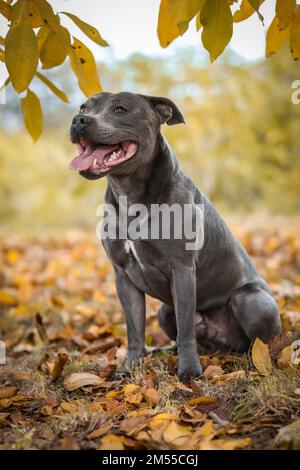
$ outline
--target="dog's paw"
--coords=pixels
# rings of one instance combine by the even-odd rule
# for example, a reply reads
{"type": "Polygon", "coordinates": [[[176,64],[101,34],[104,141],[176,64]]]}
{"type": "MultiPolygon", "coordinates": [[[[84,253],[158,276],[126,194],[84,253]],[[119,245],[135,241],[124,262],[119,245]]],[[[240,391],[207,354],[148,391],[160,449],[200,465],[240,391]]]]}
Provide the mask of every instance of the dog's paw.
{"type": "Polygon", "coordinates": [[[179,364],[178,373],[178,375],[179,381],[184,382],[190,379],[200,377],[202,374],[202,368],[200,363],[199,360],[195,360],[190,363],[184,364],[179,364]]]}

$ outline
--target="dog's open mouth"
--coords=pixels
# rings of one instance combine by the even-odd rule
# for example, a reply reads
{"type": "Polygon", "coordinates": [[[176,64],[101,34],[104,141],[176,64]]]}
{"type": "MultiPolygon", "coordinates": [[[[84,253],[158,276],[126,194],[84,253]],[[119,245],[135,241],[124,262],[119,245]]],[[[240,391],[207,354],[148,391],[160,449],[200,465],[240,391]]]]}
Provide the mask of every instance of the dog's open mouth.
{"type": "Polygon", "coordinates": [[[81,138],[75,143],[79,151],[79,155],[72,160],[70,164],[70,168],[75,171],[82,172],[88,171],[98,176],[101,173],[109,171],[109,169],[132,158],[136,154],[138,147],[138,143],[131,141],[123,141],[117,144],[111,145],[104,145],[93,142],[85,138],[81,138]]]}

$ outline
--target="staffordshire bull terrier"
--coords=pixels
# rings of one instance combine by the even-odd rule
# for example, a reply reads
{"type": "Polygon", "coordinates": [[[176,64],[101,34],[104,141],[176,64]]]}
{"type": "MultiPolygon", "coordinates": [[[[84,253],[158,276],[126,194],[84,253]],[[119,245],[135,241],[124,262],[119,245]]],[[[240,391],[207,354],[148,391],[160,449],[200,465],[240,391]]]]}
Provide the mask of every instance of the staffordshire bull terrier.
{"type": "MultiPolygon", "coordinates": [[[[265,342],[281,332],[281,323],[278,308],[270,293],[266,281],[259,276],[251,259],[207,198],[183,172],[174,153],[161,132],[161,124],[173,125],[184,123],[183,115],[171,99],[124,92],[114,94],[105,92],[91,97],[81,106],[80,111],[73,119],[70,132],[71,141],[78,146],[79,155],[71,161],[70,168],[91,181],[106,176],[108,184],[105,197],[106,204],[113,208],[118,217],[115,219],[116,237],[107,237],[103,242],[105,250],[113,265],[117,292],[126,316],[128,343],[128,367],[140,361],[145,353],[145,293],[163,302],[158,312],[159,323],[171,339],[176,341],[179,360],[178,373],[180,380],[200,376],[202,371],[197,352],[197,343],[221,350],[247,351],[252,340],[258,337],[265,342]],[[163,237],[161,229],[158,237],[132,238],[129,232],[120,236],[119,229],[122,223],[128,228],[132,220],[132,213],[129,208],[137,204],[150,210],[150,206],[164,204],[168,207],[191,208],[188,218],[194,228],[199,208],[203,209],[202,244],[196,249],[187,249],[188,237],[184,235],[180,238],[172,233],[178,219],[172,218],[169,238],[163,237]],[[128,205],[124,212],[121,202],[125,198],[128,205]]],[[[151,223],[152,212],[148,212],[143,220],[151,223]]]]}

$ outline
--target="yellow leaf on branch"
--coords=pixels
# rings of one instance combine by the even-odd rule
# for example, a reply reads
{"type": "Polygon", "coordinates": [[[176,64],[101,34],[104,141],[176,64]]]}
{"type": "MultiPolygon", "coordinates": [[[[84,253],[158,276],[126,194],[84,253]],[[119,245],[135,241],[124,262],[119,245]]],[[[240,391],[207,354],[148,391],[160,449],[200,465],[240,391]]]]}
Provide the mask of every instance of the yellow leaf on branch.
{"type": "Polygon", "coordinates": [[[5,44],[5,63],[11,79],[12,85],[18,93],[24,91],[30,83],[34,75],[37,68],[39,57],[36,37],[32,29],[27,22],[23,21],[19,26],[10,29],[6,37],[5,44]]]}
{"type": "Polygon", "coordinates": [[[75,37],[72,45],[69,50],[70,61],[72,69],[77,77],[79,86],[83,93],[88,97],[102,91],[102,88],[98,77],[96,64],[93,55],[89,49],[80,41],[75,37]]]}
{"type": "Polygon", "coordinates": [[[107,47],[108,43],[102,38],[98,30],[92,26],[78,18],[77,16],[67,12],[63,12],[61,13],[69,17],[89,38],[99,45],[103,47],[107,47]]]}
{"type": "Polygon", "coordinates": [[[222,53],[232,37],[233,27],[233,23],[231,11],[229,4],[227,0],[211,0],[206,2],[201,12],[200,19],[202,26],[203,24],[202,39],[203,45],[210,55],[211,63],[222,53]]]}
{"type": "Polygon", "coordinates": [[[157,28],[158,36],[161,46],[165,48],[175,39],[186,31],[191,20],[202,8],[206,0],[161,0],[158,21],[158,26],[157,28]]]}
{"type": "Polygon", "coordinates": [[[285,30],[290,24],[292,19],[296,4],[296,0],[276,0],[276,5],[275,9],[277,18],[278,18],[278,26],[280,30],[285,30]]]}
{"type": "Polygon", "coordinates": [[[268,57],[275,53],[288,41],[289,37],[289,28],[282,30],[279,27],[279,19],[275,16],[268,30],[266,38],[266,57],[268,57]]]}
{"type": "Polygon", "coordinates": [[[294,12],[290,27],[290,48],[292,56],[295,60],[299,60],[300,58],[300,5],[297,5],[294,12]]]}
{"type": "Polygon", "coordinates": [[[42,131],[43,123],[43,118],[42,111],[39,99],[29,88],[27,94],[25,98],[21,99],[21,106],[23,114],[25,125],[27,129],[34,141],[37,141],[42,131]]]}

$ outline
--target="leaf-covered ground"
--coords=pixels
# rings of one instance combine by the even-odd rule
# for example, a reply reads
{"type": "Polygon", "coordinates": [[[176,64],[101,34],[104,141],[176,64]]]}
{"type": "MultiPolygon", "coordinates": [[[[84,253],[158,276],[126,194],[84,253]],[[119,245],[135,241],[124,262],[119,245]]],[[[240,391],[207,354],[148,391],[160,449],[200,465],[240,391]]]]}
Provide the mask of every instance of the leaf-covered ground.
{"type": "Polygon", "coordinates": [[[185,384],[178,383],[176,375],[177,356],[158,325],[156,314],[158,302],[148,298],[146,339],[150,352],[143,365],[137,367],[127,379],[111,381],[111,374],[126,356],[126,332],[123,315],[116,294],[111,266],[93,233],[74,232],[52,236],[36,237],[12,235],[0,237],[0,339],[5,340],[7,351],[6,365],[0,365],[0,449],[185,449],[296,448],[300,446],[300,374],[291,344],[300,334],[300,230],[286,223],[282,228],[258,227],[234,230],[256,262],[260,271],[268,280],[280,307],[285,333],[268,347],[257,341],[249,355],[223,354],[206,355],[199,350],[205,377],[185,384]]]}

